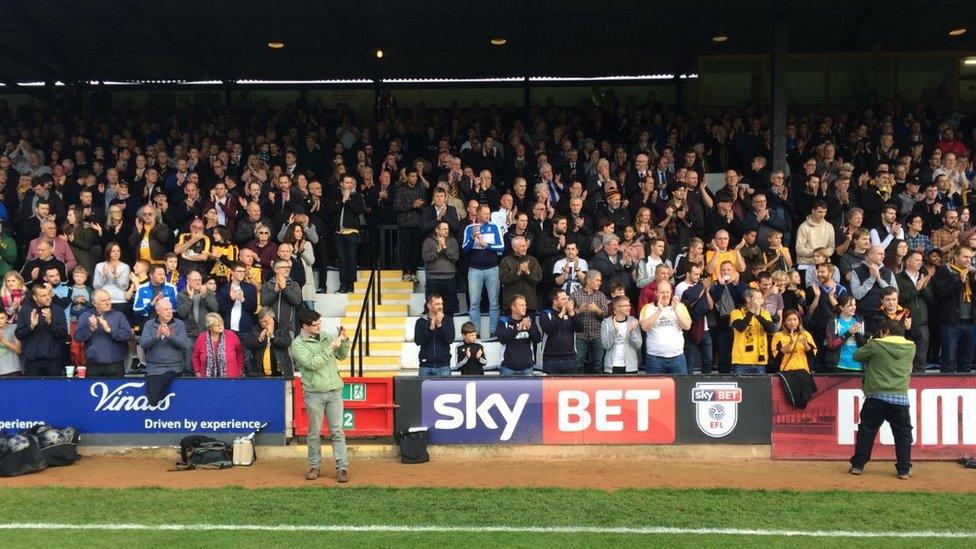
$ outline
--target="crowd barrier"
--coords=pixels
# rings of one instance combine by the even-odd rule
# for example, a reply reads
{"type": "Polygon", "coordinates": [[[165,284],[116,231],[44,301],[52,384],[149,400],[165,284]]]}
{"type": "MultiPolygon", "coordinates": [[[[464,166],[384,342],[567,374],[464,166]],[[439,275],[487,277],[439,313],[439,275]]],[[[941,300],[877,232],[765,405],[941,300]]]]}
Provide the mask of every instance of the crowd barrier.
{"type": "MultiPolygon", "coordinates": [[[[804,410],[789,405],[777,378],[762,376],[582,376],[517,378],[483,377],[424,378],[405,376],[393,378],[352,378],[346,384],[344,424],[350,437],[386,436],[414,427],[427,426],[433,444],[771,444],[773,459],[848,459],[852,453],[863,395],[859,376],[815,376],[818,391],[804,410]]],[[[54,379],[0,378],[0,429],[13,433],[40,423],[78,426],[87,445],[148,446],[176,444],[185,435],[238,436],[267,423],[256,441],[260,444],[283,445],[294,427],[294,435],[304,436],[308,429],[299,381],[279,379],[175,379],[161,403],[149,407],[143,379],[54,379]]],[[[909,394],[911,419],[914,426],[913,459],[951,459],[976,454],[976,376],[939,375],[913,377],[909,394]]],[[[881,428],[876,457],[893,458],[893,438],[889,428],[881,428]]]]}

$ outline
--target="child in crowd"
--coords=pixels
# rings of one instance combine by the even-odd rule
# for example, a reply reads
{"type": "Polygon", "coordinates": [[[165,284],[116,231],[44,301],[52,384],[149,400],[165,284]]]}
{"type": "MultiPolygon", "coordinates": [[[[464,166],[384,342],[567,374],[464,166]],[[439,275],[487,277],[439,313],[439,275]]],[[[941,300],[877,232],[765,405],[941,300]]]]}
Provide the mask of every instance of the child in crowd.
{"type": "Polygon", "coordinates": [[[4,283],[2,289],[0,289],[0,300],[2,300],[3,310],[6,312],[11,323],[15,323],[24,296],[25,286],[24,280],[21,274],[16,271],[8,271],[4,278],[4,283]]]}
{"type": "Polygon", "coordinates": [[[862,371],[862,366],[854,357],[855,351],[865,342],[865,328],[862,320],[855,315],[857,307],[855,300],[851,294],[847,294],[838,298],[838,316],[834,321],[831,337],[840,344],[836,350],[840,352],[835,363],[828,363],[827,367],[834,366],[841,371],[862,371]]]}
{"type": "Polygon", "coordinates": [[[794,310],[788,310],[783,313],[782,328],[773,335],[771,346],[772,356],[777,359],[779,371],[802,370],[809,372],[808,354],[816,354],[817,348],[813,336],[803,328],[798,312],[794,310]]]}
{"type": "Polygon", "coordinates": [[[85,364],[84,343],[73,340],[78,318],[85,311],[91,308],[91,299],[93,290],[88,284],[88,271],[84,266],[78,265],[72,271],[72,285],[68,287],[67,297],[70,303],[69,316],[69,332],[71,336],[71,364],[78,366],[85,364]]]}
{"type": "Polygon", "coordinates": [[[164,261],[166,272],[166,281],[176,287],[178,293],[184,291],[186,282],[184,275],[179,272],[179,256],[172,252],[165,254],[164,261]]]}
{"type": "Polygon", "coordinates": [[[230,280],[233,263],[237,261],[239,253],[239,248],[231,241],[229,230],[225,227],[218,227],[214,229],[213,233],[211,251],[211,258],[215,261],[210,274],[223,282],[230,280]]]}
{"type": "Polygon", "coordinates": [[[456,348],[456,368],[460,371],[461,375],[484,375],[484,367],[487,363],[487,358],[483,346],[477,342],[478,338],[478,333],[475,325],[471,322],[465,322],[461,327],[463,343],[456,348]]]}
{"type": "Polygon", "coordinates": [[[10,376],[20,376],[22,373],[22,367],[20,361],[20,355],[22,348],[15,335],[16,325],[12,322],[8,321],[10,318],[5,310],[0,310],[0,378],[10,376]]]}

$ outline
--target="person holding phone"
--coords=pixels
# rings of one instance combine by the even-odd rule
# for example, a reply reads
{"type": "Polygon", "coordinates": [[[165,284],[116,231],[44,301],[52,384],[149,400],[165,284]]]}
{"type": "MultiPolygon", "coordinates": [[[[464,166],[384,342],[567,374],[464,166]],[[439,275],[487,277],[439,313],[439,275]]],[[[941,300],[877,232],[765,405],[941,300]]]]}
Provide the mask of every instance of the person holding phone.
{"type": "Polygon", "coordinates": [[[349,357],[351,343],[344,327],[340,326],[335,337],[322,332],[321,317],[317,312],[302,308],[297,315],[301,331],[289,347],[294,365],[301,373],[303,396],[307,412],[309,429],[307,438],[309,469],[305,478],[310,481],[319,478],[321,465],[321,435],[323,415],[328,421],[332,448],[336,463],[337,481],[341,483],[348,482],[348,460],[343,425],[343,400],[342,395],[343,381],[339,374],[337,362],[349,357]]]}

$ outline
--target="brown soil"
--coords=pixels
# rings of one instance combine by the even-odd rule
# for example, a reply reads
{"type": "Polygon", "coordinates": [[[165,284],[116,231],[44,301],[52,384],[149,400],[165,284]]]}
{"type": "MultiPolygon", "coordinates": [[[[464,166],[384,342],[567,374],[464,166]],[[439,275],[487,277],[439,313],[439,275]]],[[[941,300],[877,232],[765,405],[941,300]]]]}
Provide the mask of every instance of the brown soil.
{"type": "MultiPolygon", "coordinates": [[[[862,477],[849,476],[845,462],[816,462],[749,460],[724,461],[650,460],[620,460],[597,464],[564,460],[512,461],[493,459],[474,463],[468,460],[438,459],[427,464],[403,465],[392,458],[353,460],[350,469],[351,482],[344,486],[421,487],[549,487],[588,488],[608,490],[653,487],[887,491],[976,492],[976,472],[948,462],[924,462],[915,464],[914,477],[907,481],[895,479],[892,462],[871,463],[862,477]]],[[[183,488],[238,486],[253,488],[297,486],[334,485],[334,473],[329,464],[317,482],[305,482],[306,462],[300,459],[261,460],[253,466],[214,471],[167,472],[174,462],[166,459],[125,456],[85,457],[74,466],[50,469],[36,474],[2,480],[0,486],[25,487],[49,486],[118,488],[156,486],[183,488]]]]}

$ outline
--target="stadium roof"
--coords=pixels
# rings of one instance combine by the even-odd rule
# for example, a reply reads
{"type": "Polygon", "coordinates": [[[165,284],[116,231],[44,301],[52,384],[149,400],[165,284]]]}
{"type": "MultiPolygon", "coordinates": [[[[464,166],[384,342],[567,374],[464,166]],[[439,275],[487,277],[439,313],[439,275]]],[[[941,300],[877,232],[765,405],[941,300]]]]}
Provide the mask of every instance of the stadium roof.
{"type": "Polygon", "coordinates": [[[948,37],[948,29],[967,23],[976,26],[976,2],[959,0],[764,0],[612,1],[604,7],[591,0],[488,0],[481,2],[426,0],[416,2],[308,0],[97,0],[11,0],[0,4],[0,82],[165,80],[170,79],[209,81],[251,79],[287,80],[432,77],[586,76],[690,73],[699,54],[766,53],[772,49],[772,21],[783,16],[790,24],[790,52],[967,51],[976,50],[976,28],[959,37],[948,37]],[[497,35],[505,36],[508,44],[493,47],[488,40],[497,35]],[[715,45],[710,38],[722,31],[730,40],[715,45]],[[271,50],[266,43],[277,38],[285,47],[271,50]],[[385,52],[381,61],[374,54],[378,48],[385,52]]]}

